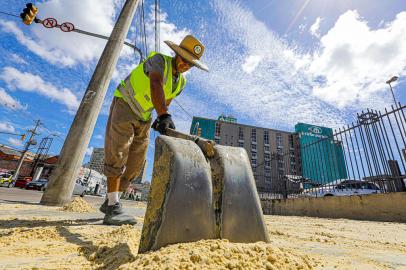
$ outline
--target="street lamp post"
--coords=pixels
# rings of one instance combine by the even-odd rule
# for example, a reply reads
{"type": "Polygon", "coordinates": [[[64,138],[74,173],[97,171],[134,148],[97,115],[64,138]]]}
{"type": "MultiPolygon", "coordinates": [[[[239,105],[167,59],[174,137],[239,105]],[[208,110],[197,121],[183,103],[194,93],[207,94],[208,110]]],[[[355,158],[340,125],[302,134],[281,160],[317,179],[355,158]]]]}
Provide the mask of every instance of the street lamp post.
{"type": "Polygon", "coordinates": [[[393,76],[392,78],[385,82],[390,86],[390,88],[394,102],[396,107],[397,107],[397,103],[395,97],[391,84],[393,82],[397,81],[398,79],[398,77],[397,76],[393,76]]]}

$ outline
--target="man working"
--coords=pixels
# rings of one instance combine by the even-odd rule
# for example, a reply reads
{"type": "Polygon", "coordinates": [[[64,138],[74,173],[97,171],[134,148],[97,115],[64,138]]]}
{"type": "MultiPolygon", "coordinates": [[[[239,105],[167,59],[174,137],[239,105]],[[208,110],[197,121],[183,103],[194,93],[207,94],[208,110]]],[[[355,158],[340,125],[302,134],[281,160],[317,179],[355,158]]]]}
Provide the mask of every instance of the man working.
{"type": "Polygon", "coordinates": [[[187,35],[178,46],[169,40],[164,42],[176,53],[175,58],[154,52],[149,55],[147,59],[137,66],[125,80],[119,85],[114,94],[114,98],[112,102],[106,129],[105,144],[105,159],[104,172],[107,177],[107,199],[99,209],[105,214],[103,223],[109,225],[135,224],[136,222],[134,218],[124,213],[119,200],[121,193],[126,191],[132,179],[140,174],[145,160],[149,141],[149,134],[151,123],[151,114],[154,108],[157,113],[157,118],[151,126],[161,134],[165,134],[166,128],[176,128],[168,111],[168,107],[172,99],[179,95],[185,86],[187,80],[181,75],[193,66],[208,71],[208,67],[199,61],[204,51],[204,45],[193,36],[187,35]]]}

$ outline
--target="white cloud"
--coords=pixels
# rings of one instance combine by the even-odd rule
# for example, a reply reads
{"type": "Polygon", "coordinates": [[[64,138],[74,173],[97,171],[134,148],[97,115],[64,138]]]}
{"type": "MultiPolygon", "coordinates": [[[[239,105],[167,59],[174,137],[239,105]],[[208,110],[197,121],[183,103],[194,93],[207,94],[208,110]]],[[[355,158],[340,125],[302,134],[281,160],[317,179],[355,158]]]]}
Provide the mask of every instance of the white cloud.
{"type": "Polygon", "coordinates": [[[9,136],[8,141],[9,143],[14,146],[19,147],[23,146],[23,142],[19,139],[14,138],[10,137],[9,136]]]}
{"type": "Polygon", "coordinates": [[[298,27],[300,33],[303,33],[307,26],[307,24],[300,24],[298,27]]]}
{"type": "Polygon", "coordinates": [[[16,131],[14,126],[9,123],[5,122],[0,122],[0,131],[5,132],[15,133],[15,131],[16,131]]]}
{"type": "Polygon", "coordinates": [[[104,136],[100,134],[99,134],[95,136],[95,139],[102,140],[104,139],[104,136]]]}
{"type": "Polygon", "coordinates": [[[74,93],[70,90],[66,88],[60,89],[50,83],[43,80],[40,76],[36,75],[26,72],[22,72],[12,67],[5,67],[0,75],[0,79],[6,82],[6,83],[10,89],[19,89],[23,91],[36,93],[49,98],[50,99],[66,106],[69,112],[72,113],[78,108],[79,102],[77,98],[74,93]]]}
{"type": "Polygon", "coordinates": [[[4,89],[0,88],[0,106],[6,106],[4,107],[14,110],[26,109],[25,108],[19,101],[15,99],[7,93],[4,89]]]}
{"type": "Polygon", "coordinates": [[[205,93],[201,95],[207,98],[196,101],[210,104],[210,111],[219,114],[223,112],[227,114],[232,114],[249,121],[250,124],[275,128],[292,129],[297,122],[305,122],[336,127],[345,123],[345,114],[332,107],[327,106],[321,99],[312,95],[311,79],[298,65],[307,65],[307,61],[302,60],[303,54],[287,45],[287,43],[276,35],[262,22],[257,20],[252,13],[234,1],[215,0],[213,5],[218,16],[221,27],[214,23],[206,29],[207,33],[199,33],[208,37],[206,41],[210,45],[210,49],[206,51],[202,60],[208,63],[210,73],[193,70],[188,82],[194,84],[205,93]],[[250,75],[242,71],[242,67],[247,55],[259,55],[263,57],[260,63],[250,75]],[[299,59],[305,63],[297,63],[299,59]]]}
{"type": "MultiPolygon", "coordinates": [[[[179,44],[185,36],[192,32],[188,29],[184,28],[180,29],[173,23],[168,21],[168,17],[167,13],[161,10],[159,23],[160,27],[160,52],[169,55],[173,55],[174,53],[170,47],[166,45],[165,40],[169,40],[177,44],[179,44]]],[[[154,18],[154,11],[152,7],[151,8],[146,22],[147,42],[149,46],[149,50],[151,51],[155,50],[155,41],[154,18]]]]}
{"type": "Polygon", "coordinates": [[[91,156],[93,152],[94,147],[88,147],[85,153],[86,156],[91,156]]]}
{"type": "Polygon", "coordinates": [[[320,50],[315,53],[309,67],[309,72],[313,77],[323,81],[315,86],[313,93],[324,100],[341,108],[362,104],[369,105],[373,102],[382,102],[382,98],[377,98],[381,96],[390,97],[388,87],[385,83],[392,75],[406,75],[406,12],[399,13],[394,20],[383,27],[375,30],[370,29],[366,21],[361,18],[357,11],[347,11],[339,17],[334,26],[322,37],[320,50]]]}
{"type": "MultiPolygon", "coordinates": [[[[2,31],[14,34],[16,38],[22,45],[26,46],[29,50],[43,58],[51,63],[56,64],[60,64],[68,66],[74,64],[74,60],[70,57],[64,55],[64,52],[59,49],[54,48],[50,48],[45,44],[41,44],[41,41],[32,39],[24,35],[24,32],[19,29],[15,22],[0,20],[0,26],[2,31]]],[[[40,27],[39,25],[35,27],[40,27]]]]}
{"type": "MultiPolygon", "coordinates": [[[[169,40],[179,44],[185,36],[192,32],[188,29],[184,28],[180,29],[173,23],[168,21],[168,17],[167,13],[161,10],[160,15],[160,19],[159,23],[160,27],[160,52],[167,55],[174,55],[174,53],[164,42],[165,40],[169,40]]],[[[125,78],[138,64],[138,54],[136,58],[130,50],[123,54],[126,61],[122,62],[117,66],[112,78],[117,83],[125,78]]],[[[150,7],[148,15],[146,19],[146,37],[148,49],[148,52],[155,51],[155,22],[154,11],[153,7],[150,7]]],[[[142,44],[142,40],[138,39],[136,44],[142,44]]],[[[134,32],[135,30],[133,27],[129,32],[134,32]]],[[[144,57],[148,57],[145,54],[144,57]]]]}
{"type": "Polygon", "coordinates": [[[309,31],[311,34],[311,35],[315,36],[319,38],[320,36],[320,31],[319,33],[320,25],[320,24],[322,20],[320,17],[317,17],[316,20],[310,28],[309,31]]]}
{"type": "Polygon", "coordinates": [[[251,55],[247,57],[241,67],[242,67],[243,71],[249,74],[253,72],[258,65],[262,59],[264,57],[257,55],[251,55]]]}
{"type": "Polygon", "coordinates": [[[16,54],[15,55],[14,53],[10,55],[10,59],[15,63],[20,64],[28,64],[27,61],[20,56],[16,54]]]}
{"type": "MultiPolygon", "coordinates": [[[[64,33],[59,28],[47,29],[39,24],[33,24],[29,27],[32,34],[31,38],[25,36],[21,29],[13,22],[7,21],[0,21],[0,25],[3,31],[14,34],[20,43],[36,54],[53,64],[57,64],[67,66],[71,66],[77,63],[87,63],[96,59],[99,57],[107,41],[73,32],[69,33],[64,33]]],[[[40,11],[39,16],[44,19],[50,17],[57,19],[58,23],[68,22],[72,22],[76,28],[104,35],[109,36],[114,25],[115,19],[116,5],[122,5],[121,1],[107,0],[101,0],[96,3],[92,0],[51,0],[37,4],[40,11]]]]}
{"type": "MultiPolygon", "coordinates": [[[[219,19],[205,30],[202,35],[210,33],[209,47],[202,59],[207,62],[211,70],[208,74],[193,70],[188,83],[193,83],[204,92],[205,102],[210,103],[223,104],[227,113],[241,116],[254,124],[279,128],[293,127],[297,122],[305,122],[333,127],[337,127],[354,120],[355,114],[365,108],[382,109],[391,103],[388,87],[384,82],[393,75],[403,76],[406,72],[406,12],[399,13],[393,21],[388,23],[382,28],[371,30],[355,11],[348,11],[339,18],[336,23],[320,40],[320,46],[310,53],[306,52],[296,45],[291,45],[279,37],[262,22],[257,20],[250,10],[233,1],[214,0],[214,7],[219,19]],[[259,55],[264,57],[251,75],[243,72],[242,67],[247,61],[246,56],[259,55]],[[220,21],[222,27],[217,26],[220,21]]],[[[219,109],[211,106],[211,110],[219,109]]]]}

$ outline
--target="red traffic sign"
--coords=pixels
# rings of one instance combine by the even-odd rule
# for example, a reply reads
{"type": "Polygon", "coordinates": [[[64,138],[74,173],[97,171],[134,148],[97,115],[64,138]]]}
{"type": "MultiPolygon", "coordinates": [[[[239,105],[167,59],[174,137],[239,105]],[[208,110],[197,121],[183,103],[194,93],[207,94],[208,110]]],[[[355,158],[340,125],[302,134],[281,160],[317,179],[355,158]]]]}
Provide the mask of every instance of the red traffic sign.
{"type": "Polygon", "coordinates": [[[60,25],[60,29],[64,32],[70,32],[74,30],[75,28],[73,24],[69,22],[65,22],[60,25]]]}
{"type": "Polygon", "coordinates": [[[42,21],[42,25],[47,28],[52,28],[57,26],[57,20],[53,18],[48,18],[42,21]]]}

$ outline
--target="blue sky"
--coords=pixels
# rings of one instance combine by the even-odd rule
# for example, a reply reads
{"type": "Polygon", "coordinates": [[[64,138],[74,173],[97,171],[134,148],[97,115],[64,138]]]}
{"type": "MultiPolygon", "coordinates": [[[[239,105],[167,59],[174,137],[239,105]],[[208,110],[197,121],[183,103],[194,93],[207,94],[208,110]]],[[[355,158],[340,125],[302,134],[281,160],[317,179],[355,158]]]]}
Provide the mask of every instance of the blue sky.
{"type": "MultiPolygon", "coordinates": [[[[184,113],[174,102],[170,109],[179,130],[189,131],[191,119],[187,114],[215,118],[220,114],[235,115],[240,123],[292,131],[296,122],[304,122],[337,128],[354,121],[355,114],[366,108],[381,109],[391,105],[392,99],[385,81],[395,74],[401,79],[393,84],[396,97],[403,104],[406,100],[406,9],[403,1],[361,0],[357,1],[295,0],[287,1],[265,0],[239,1],[222,0],[196,1],[161,1],[161,52],[169,54],[171,50],[162,42],[167,39],[178,42],[187,34],[194,34],[207,46],[203,60],[212,70],[208,73],[195,69],[187,74],[188,84],[184,92],[177,100],[189,113],[184,113]]],[[[59,153],[76,111],[106,41],[73,33],[63,33],[57,29],[46,29],[37,23],[27,27],[18,19],[0,13],[0,131],[22,133],[32,127],[33,120],[40,119],[44,124],[37,138],[40,139],[51,134],[56,134],[51,152],[55,154],[59,153]]],[[[106,35],[110,33],[117,15],[123,4],[122,0],[52,0],[34,2],[40,9],[38,18],[55,17],[59,23],[67,21],[74,23],[77,28],[106,35]]],[[[138,63],[138,56],[126,47],[122,53],[111,83],[91,140],[88,153],[95,147],[102,147],[109,107],[116,84],[138,63]]],[[[151,7],[153,1],[145,0],[149,51],[154,45],[151,7]]],[[[12,0],[2,5],[1,11],[18,15],[26,4],[22,0],[12,0]]],[[[22,144],[17,137],[0,134],[0,143],[22,149],[22,144]]],[[[139,25],[135,19],[127,39],[139,43],[139,25]]],[[[158,134],[152,133],[148,156],[150,177],[153,160],[154,139],[158,134]]]]}

